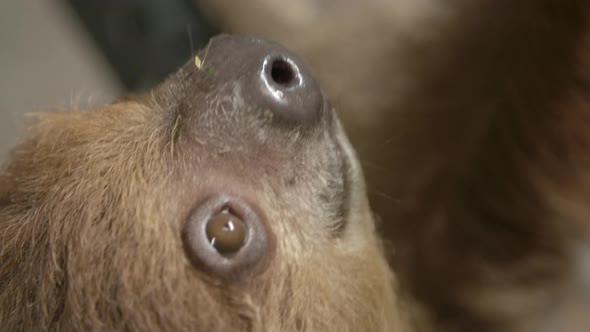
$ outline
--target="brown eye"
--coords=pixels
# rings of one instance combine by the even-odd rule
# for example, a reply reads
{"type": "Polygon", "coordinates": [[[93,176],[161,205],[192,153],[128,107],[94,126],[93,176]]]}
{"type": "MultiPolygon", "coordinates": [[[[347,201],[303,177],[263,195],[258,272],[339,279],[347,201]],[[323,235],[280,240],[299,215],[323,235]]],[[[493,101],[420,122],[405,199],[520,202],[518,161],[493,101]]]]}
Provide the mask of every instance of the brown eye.
{"type": "Polygon", "coordinates": [[[208,197],[196,204],[187,216],[181,232],[181,237],[184,251],[194,267],[216,276],[221,277],[228,281],[238,281],[260,271],[265,266],[264,262],[270,259],[274,251],[274,236],[269,230],[263,213],[253,204],[237,196],[225,194],[217,194],[208,197]]]}
{"type": "Polygon", "coordinates": [[[224,211],[212,217],[207,223],[206,230],[207,237],[213,247],[222,255],[230,255],[235,253],[241,249],[245,242],[246,232],[244,223],[241,219],[227,211],[224,211]]]}

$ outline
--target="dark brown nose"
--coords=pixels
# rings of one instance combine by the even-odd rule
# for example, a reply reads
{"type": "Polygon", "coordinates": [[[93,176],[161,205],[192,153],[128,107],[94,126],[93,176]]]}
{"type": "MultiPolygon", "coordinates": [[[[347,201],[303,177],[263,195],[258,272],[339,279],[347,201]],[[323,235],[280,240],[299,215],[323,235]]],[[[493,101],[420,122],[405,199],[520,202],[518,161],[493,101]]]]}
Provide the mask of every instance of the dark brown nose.
{"type": "Polygon", "coordinates": [[[276,120],[294,125],[305,125],[316,122],[321,118],[324,111],[324,99],[318,83],[313,77],[309,68],[295,55],[277,43],[250,36],[228,35],[222,35],[211,39],[209,46],[199,54],[203,59],[203,69],[214,68],[217,78],[221,81],[229,82],[239,80],[244,82],[242,94],[247,104],[264,112],[269,112],[276,120]]]}

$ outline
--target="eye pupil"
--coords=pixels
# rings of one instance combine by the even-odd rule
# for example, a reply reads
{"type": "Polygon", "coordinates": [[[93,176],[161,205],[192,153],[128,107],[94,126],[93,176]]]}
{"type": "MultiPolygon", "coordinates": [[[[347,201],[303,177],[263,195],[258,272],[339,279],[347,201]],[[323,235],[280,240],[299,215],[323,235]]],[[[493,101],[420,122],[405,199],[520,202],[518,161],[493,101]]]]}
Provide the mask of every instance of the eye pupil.
{"type": "Polygon", "coordinates": [[[244,222],[238,217],[229,212],[225,211],[212,217],[208,222],[206,226],[206,234],[211,245],[222,255],[228,255],[236,253],[241,249],[245,242],[246,232],[244,222]]]}
{"type": "Polygon", "coordinates": [[[232,232],[236,229],[235,228],[234,224],[232,220],[229,220],[225,225],[224,223],[223,229],[224,231],[228,232],[232,232]]]}

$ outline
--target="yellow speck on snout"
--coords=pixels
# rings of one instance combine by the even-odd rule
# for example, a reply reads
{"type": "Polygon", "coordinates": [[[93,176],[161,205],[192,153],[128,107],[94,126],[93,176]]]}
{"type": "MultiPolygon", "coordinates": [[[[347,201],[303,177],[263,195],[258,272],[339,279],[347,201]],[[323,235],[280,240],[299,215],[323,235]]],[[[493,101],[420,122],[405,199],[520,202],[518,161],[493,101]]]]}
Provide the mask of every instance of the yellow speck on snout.
{"type": "Polygon", "coordinates": [[[198,70],[200,70],[202,66],[202,62],[200,58],[198,57],[200,56],[195,56],[194,61],[196,66],[198,70]]]}

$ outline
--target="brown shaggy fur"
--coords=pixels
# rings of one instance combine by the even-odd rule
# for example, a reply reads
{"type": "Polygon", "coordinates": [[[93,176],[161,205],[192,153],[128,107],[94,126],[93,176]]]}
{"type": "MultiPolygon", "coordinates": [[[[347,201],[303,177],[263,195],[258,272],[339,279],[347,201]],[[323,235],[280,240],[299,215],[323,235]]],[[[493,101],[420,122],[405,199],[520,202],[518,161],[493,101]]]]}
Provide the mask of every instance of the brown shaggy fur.
{"type": "Polygon", "coordinates": [[[206,70],[198,74],[190,63],[149,95],[124,99],[114,104],[87,111],[73,110],[38,115],[24,142],[15,149],[0,178],[0,331],[400,331],[400,318],[393,289],[394,281],[383,254],[365,198],[361,173],[338,122],[324,123],[316,131],[278,130],[252,114],[263,114],[253,105],[244,104],[238,84],[210,81],[206,70]],[[191,265],[181,246],[181,227],[192,206],[215,190],[248,197],[266,217],[275,242],[264,269],[246,280],[231,282],[203,272],[191,265]],[[342,186],[343,175],[349,177],[346,211],[342,211],[341,197],[332,197],[332,186],[342,186]],[[342,163],[349,163],[348,174],[342,174],[342,163]]]}
{"type": "Polygon", "coordinates": [[[384,125],[376,136],[389,138],[374,154],[387,172],[372,175],[382,190],[396,200],[373,201],[386,223],[384,228],[397,250],[393,262],[405,289],[431,312],[437,330],[466,331],[587,331],[590,321],[586,313],[590,307],[590,277],[588,267],[590,240],[589,203],[590,148],[590,2],[539,0],[507,1],[456,1],[451,23],[440,34],[446,36],[429,46],[429,52],[406,57],[406,63],[420,80],[398,108],[383,120],[384,125]]]}

